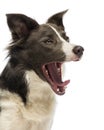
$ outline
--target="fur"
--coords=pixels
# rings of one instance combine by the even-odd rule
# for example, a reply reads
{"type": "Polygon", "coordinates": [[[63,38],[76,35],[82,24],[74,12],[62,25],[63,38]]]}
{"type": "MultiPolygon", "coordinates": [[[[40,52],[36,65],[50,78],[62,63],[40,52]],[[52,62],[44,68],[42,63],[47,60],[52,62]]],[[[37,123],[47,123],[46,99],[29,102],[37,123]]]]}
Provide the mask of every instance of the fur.
{"type": "Polygon", "coordinates": [[[47,63],[56,62],[75,61],[80,59],[83,53],[83,49],[81,46],[77,46],[73,44],[68,43],[70,39],[66,35],[63,23],[63,15],[67,12],[64,11],[51,16],[45,24],[39,25],[38,22],[22,14],[7,14],[7,22],[12,35],[13,42],[8,46],[9,54],[8,52],[9,60],[7,64],[0,77],[0,130],[50,130],[52,125],[53,119],[56,103],[55,93],[50,86],[51,85],[44,75],[41,69],[42,65],[47,63]]]}

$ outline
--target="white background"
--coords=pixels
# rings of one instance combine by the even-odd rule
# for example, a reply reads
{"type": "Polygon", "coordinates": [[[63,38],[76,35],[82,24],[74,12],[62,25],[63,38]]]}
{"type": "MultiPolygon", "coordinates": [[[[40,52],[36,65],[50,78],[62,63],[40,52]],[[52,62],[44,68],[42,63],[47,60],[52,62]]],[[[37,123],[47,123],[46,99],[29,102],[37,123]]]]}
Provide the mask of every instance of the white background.
{"type": "Polygon", "coordinates": [[[68,13],[64,16],[64,22],[66,29],[67,34],[69,35],[72,43],[82,45],[85,49],[84,55],[80,62],[71,62],[66,64],[66,72],[65,79],[71,78],[71,82],[68,86],[65,96],[58,96],[57,110],[56,110],[54,122],[52,130],[104,130],[104,73],[104,45],[103,47],[104,41],[104,4],[103,0],[16,0],[1,0],[0,3],[0,73],[7,61],[3,59],[6,57],[6,53],[4,49],[10,41],[11,37],[6,23],[6,19],[5,14],[8,13],[23,13],[35,19],[40,23],[44,23],[47,19],[47,18],[53,14],[64,10],[69,9],[68,13]]]}

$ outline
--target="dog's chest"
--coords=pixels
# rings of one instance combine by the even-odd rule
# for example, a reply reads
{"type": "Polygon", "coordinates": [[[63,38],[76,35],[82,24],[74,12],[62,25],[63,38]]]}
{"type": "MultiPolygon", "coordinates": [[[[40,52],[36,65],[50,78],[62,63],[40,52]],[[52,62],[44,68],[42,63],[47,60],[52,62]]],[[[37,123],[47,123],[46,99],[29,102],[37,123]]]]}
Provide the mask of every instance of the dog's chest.
{"type": "Polygon", "coordinates": [[[27,103],[26,109],[32,112],[33,112],[32,115],[35,114],[33,115],[37,117],[37,115],[39,120],[39,116],[41,120],[43,115],[43,119],[44,117],[52,115],[54,111],[56,102],[55,97],[55,95],[52,90],[50,86],[47,82],[45,82],[38,77],[33,71],[30,71],[26,72],[26,78],[28,86],[28,92],[29,90],[28,94],[27,103]]]}
{"type": "MultiPolygon", "coordinates": [[[[45,130],[49,129],[50,126],[53,118],[56,102],[55,97],[55,95],[52,90],[50,86],[47,82],[45,82],[38,77],[33,71],[29,71],[27,72],[26,73],[26,78],[28,85],[29,92],[28,93],[27,104],[24,110],[23,109],[23,113],[24,117],[29,119],[30,120],[31,120],[37,124],[38,124],[38,126],[40,130],[44,130],[45,128],[45,130]],[[44,125],[44,129],[43,127],[44,125]]],[[[32,125],[35,127],[37,126],[32,125]]]]}
{"type": "Polygon", "coordinates": [[[8,96],[6,101],[1,102],[1,104],[5,109],[1,112],[2,114],[0,118],[1,126],[0,125],[0,130],[37,130],[50,130],[52,122],[56,103],[55,96],[48,83],[41,80],[34,72],[31,71],[29,72],[30,71],[26,72],[26,78],[28,86],[27,104],[25,105],[24,106],[19,97],[17,95],[7,92],[5,92],[8,96]],[[7,123],[8,128],[6,129],[5,129],[4,125],[6,121],[7,123]],[[7,105],[8,103],[9,105],[9,106],[7,105]],[[17,124],[19,125],[16,125],[17,124]],[[3,128],[2,126],[3,125],[3,128]]]}

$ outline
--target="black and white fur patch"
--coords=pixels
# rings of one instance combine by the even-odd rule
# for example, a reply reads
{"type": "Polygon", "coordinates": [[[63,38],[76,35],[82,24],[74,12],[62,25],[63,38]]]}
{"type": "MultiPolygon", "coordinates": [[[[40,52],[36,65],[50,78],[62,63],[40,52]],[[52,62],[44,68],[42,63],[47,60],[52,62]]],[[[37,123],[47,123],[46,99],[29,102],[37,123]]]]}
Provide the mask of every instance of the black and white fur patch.
{"type": "Polygon", "coordinates": [[[42,71],[41,66],[47,63],[59,62],[72,61],[76,61],[80,59],[83,53],[83,49],[81,46],[77,46],[69,43],[69,39],[66,35],[63,23],[63,15],[67,12],[64,11],[51,16],[45,24],[39,25],[38,22],[22,14],[7,14],[7,22],[12,35],[13,42],[8,46],[8,52],[9,60],[7,64],[0,77],[0,130],[50,130],[52,122],[55,109],[56,100],[54,91],[52,89],[50,84],[47,80],[42,71]]]}

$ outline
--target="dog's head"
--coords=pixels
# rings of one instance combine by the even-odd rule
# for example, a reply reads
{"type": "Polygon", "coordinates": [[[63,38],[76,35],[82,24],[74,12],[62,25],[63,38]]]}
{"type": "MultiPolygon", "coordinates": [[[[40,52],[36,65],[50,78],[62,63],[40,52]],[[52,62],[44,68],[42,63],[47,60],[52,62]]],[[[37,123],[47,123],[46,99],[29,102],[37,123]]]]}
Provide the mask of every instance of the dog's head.
{"type": "Polygon", "coordinates": [[[78,61],[81,57],[84,51],[83,47],[74,45],[69,43],[69,37],[66,35],[63,23],[63,18],[64,14],[68,11],[64,11],[51,16],[45,24],[40,25],[34,20],[22,14],[7,14],[7,22],[11,32],[13,41],[10,45],[9,47],[9,51],[10,59],[13,65],[16,66],[21,64],[25,69],[29,70],[33,70],[37,73],[39,77],[46,81],[50,83],[51,86],[55,93],[61,95],[65,93],[65,87],[69,82],[69,80],[68,80],[64,82],[62,80],[61,68],[62,64],[66,61],[78,61]]]}

